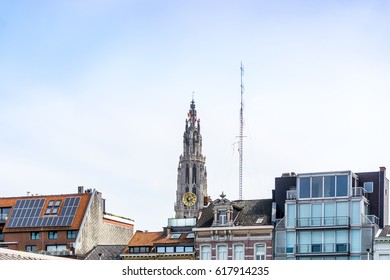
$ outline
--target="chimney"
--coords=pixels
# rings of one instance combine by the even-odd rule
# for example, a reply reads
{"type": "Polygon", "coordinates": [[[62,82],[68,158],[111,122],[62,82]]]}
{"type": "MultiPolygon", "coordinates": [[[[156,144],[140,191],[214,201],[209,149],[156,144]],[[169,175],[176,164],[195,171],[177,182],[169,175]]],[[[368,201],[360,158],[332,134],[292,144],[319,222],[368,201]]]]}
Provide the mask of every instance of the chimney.
{"type": "Polygon", "coordinates": [[[84,193],[84,186],[78,186],[78,193],[84,193]]]}
{"type": "Polygon", "coordinates": [[[380,172],[384,172],[383,173],[386,171],[386,167],[380,167],[380,172]]]}

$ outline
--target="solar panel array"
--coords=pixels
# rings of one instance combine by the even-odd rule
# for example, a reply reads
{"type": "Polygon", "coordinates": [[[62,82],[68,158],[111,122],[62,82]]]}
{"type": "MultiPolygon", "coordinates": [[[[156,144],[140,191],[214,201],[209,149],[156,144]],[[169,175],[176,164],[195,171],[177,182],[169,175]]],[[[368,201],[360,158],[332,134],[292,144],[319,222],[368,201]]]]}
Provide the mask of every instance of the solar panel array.
{"type": "Polygon", "coordinates": [[[8,228],[35,227],[40,227],[67,226],[71,226],[73,222],[75,214],[79,205],[80,201],[80,197],[69,197],[65,199],[64,205],[61,208],[60,215],[52,215],[40,217],[45,200],[44,198],[36,199],[31,199],[17,200],[13,209],[7,225],[8,228]]]}

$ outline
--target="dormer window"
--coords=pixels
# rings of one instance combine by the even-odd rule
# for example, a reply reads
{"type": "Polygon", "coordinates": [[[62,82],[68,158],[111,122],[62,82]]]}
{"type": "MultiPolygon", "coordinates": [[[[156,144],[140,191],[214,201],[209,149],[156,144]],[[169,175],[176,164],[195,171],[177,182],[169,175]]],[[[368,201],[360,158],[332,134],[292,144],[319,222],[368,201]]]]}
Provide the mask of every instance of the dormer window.
{"type": "Polygon", "coordinates": [[[227,221],[227,212],[225,211],[221,211],[219,214],[219,221],[220,225],[225,225],[227,221]]]}
{"type": "Polygon", "coordinates": [[[229,226],[233,225],[233,203],[227,199],[225,198],[225,194],[223,193],[220,195],[222,199],[217,199],[217,200],[213,202],[213,207],[214,217],[213,226],[229,226]]]}

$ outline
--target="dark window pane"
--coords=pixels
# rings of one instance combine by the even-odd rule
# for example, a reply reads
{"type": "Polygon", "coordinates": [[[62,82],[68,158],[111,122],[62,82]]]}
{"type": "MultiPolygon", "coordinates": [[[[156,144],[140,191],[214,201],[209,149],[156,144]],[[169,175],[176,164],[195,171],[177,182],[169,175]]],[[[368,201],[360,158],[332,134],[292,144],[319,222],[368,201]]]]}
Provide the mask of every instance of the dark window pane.
{"type": "Polygon", "coordinates": [[[323,186],[322,181],[323,177],[313,177],[312,180],[312,197],[322,197],[322,192],[323,186]]]}
{"type": "Polygon", "coordinates": [[[337,188],[337,192],[336,195],[339,196],[347,196],[348,194],[348,176],[346,175],[341,175],[336,177],[337,188]]]}
{"type": "Polygon", "coordinates": [[[309,198],[310,196],[310,177],[299,178],[300,182],[300,198],[309,198]]]}

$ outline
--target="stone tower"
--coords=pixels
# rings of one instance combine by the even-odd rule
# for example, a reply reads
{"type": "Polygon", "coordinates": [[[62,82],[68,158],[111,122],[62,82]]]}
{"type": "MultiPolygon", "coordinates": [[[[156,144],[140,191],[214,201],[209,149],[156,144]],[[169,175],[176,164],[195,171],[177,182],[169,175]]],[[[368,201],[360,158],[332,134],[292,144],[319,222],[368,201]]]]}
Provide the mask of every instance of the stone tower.
{"type": "Polygon", "coordinates": [[[176,214],[176,218],[189,218],[198,217],[199,212],[203,207],[207,198],[207,174],[205,164],[205,158],[202,154],[202,137],[200,133],[200,121],[197,117],[197,113],[195,109],[195,101],[192,99],[188,116],[185,122],[185,129],[183,137],[183,152],[179,160],[177,185],[175,209],[176,214]]]}

